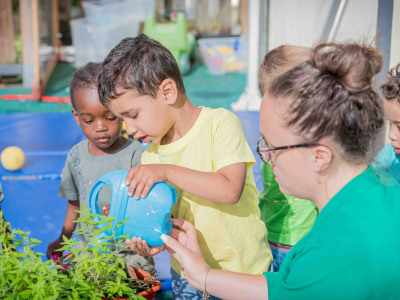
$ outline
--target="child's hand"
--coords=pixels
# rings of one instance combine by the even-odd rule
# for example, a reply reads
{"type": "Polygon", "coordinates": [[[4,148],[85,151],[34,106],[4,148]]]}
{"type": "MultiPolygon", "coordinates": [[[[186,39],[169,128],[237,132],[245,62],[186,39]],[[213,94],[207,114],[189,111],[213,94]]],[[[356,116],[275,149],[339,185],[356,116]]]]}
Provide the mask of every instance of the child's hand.
{"type": "Polygon", "coordinates": [[[153,184],[157,182],[163,182],[167,180],[167,170],[166,165],[160,164],[151,164],[147,165],[142,165],[133,167],[130,169],[126,178],[125,184],[129,185],[128,194],[130,196],[134,195],[134,199],[138,200],[137,199],[146,197],[153,184]]]}
{"type": "Polygon", "coordinates": [[[152,256],[157,254],[166,249],[166,245],[150,247],[148,246],[146,241],[139,237],[132,237],[131,241],[127,239],[124,244],[127,246],[129,245],[130,249],[134,252],[142,256],[152,256]]]}
{"type": "Polygon", "coordinates": [[[108,216],[109,214],[110,208],[110,204],[106,204],[106,205],[102,207],[102,212],[104,216],[108,216]]]}
{"type": "Polygon", "coordinates": [[[60,257],[63,255],[63,251],[56,251],[59,249],[63,247],[64,246],[60,244],[63,243],[63,240],[61,236],[59,238],[49,243],[46,253],[47,258],[50,259],[52,258],[53,254],[58,254],[59,258],[60,257]]]}

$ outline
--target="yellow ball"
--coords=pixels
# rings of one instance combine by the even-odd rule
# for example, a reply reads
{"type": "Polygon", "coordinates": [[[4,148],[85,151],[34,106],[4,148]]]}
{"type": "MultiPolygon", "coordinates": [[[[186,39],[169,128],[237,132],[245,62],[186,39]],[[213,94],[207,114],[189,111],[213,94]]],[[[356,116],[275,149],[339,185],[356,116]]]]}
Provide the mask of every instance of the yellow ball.
{"type": "Polygon", "coordinates": [[[22,150],[18,147],[14,146],[12,146],[5,148],[2,152],[0,158],[1,162],[5,169],[11,170],[12,171],[17,170],[22,168],[25,162],[25,156],[22,150]]]}

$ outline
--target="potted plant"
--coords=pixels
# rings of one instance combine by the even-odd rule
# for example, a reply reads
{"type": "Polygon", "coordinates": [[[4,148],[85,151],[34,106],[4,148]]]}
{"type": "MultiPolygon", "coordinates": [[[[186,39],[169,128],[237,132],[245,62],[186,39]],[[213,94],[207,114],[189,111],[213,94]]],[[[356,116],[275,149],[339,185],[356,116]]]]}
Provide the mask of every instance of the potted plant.
{"type": "MultiPolygon", "coordinates": [[[[83,222],[88,226],[80,231],[89,233],[91,241],[88,245],[84,246],[75,239],[64,239],[64,246],[61,250],[70,252],[58,261],[51,260],[43,262],[40,257],[41,253],[35,252],[32,248],[41,242],[37,240],[29,238],[28,234],[18,229],[11,229],[10,233],[6,229],[10,225],[0,217],[0,242],[2,246],[0,258],[0,299],[144,299],[153,299],[157,290],[161,289],[161,283],[153,277],[141,270],[126,265],[125,259],[117,255],[122,249],[127,248],[122,244],[126,237],[122,236],[112,236],[99,239],[98,236],[101,231],[111,228],[113,218],[100,216],[100,223],[107,224],[102,230],[92,226],[97,224],[93,219],[94,215],[89,214],[85,209],[78,220],[83,222]]],[[[117,225],[121,226],[123,222],[117,225]]]]}

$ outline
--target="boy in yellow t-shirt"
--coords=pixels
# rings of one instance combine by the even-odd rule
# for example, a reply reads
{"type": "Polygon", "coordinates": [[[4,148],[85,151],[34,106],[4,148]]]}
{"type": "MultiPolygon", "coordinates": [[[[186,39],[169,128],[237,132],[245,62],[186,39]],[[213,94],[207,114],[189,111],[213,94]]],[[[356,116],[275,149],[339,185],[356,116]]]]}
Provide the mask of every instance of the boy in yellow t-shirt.
{"type": "MultiPolygon", "coordinates": [[[[265,226],[261,220],[258,205],[258,195],[251,167],[255,164],[255,159],[246,141],[240,121],[234,114],[224,109],[212,109],[204,107],[197,107],[187,98],[182,77],[174,57],[163,45],[143,35],[133,38],[126,38],[110,52],[103,64],[99,81],[99,93],[101,101],[116,115],[125,121],[127,132],[136,139],[151,143],[142,156],[142,165],[131,169],[128,174],[126,184],[130,185],[128,193],[136,198],[145,197],[155,182],[168,181],[178,189],[178,199],[173,211],[174,217],[187,220],[195,225],[198,235],[201,249],[207,262],[212,268],[252,274],[261,274],[269,268],[272,257],[267,241],[267,232],[265,226]]],[[[174,299],[201,299],[202,293],[189,286],[184,278],[179,263],[172,256],[172,286],[174,299]]],[[[142,255],[156,255],[166,247],[148,247],[145,241],[134,237],[129,243],[132,250],[142,255]]]]}

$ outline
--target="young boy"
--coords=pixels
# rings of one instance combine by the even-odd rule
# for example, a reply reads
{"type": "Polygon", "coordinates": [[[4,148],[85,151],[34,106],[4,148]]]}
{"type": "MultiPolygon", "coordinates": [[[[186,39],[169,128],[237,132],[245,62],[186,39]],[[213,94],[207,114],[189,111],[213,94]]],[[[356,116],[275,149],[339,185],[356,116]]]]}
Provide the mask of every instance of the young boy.
{"type": "MultiPolygon", "coordinates": [[[[104,174],[116,169],[127,169],[140,164],[141,156],[144,150],[140,143],[128,140],[121,135],[122,121],[100,103],[98,95],[98,77],[101,65],[97,63],[89,63],[74,73],[70,86],[71,101],[73,106],[72,112],[78,126],[80,126],[87,139],[74,146],[69,152],[63,171],[61,183],[59,190],[59,196],[68,199],[68,203],[65,221],[60,236],[48,245],[47,254],[48,259],[60,248],[63,241],[62,236],[71,237],[76,227],[76,221],[79,216],[78,210],[83,206],[89,208],[89,196],[94,183],[104,174]]],[[[144,258],[127,249],[123,254],[130,264],[139,267],[152,274],[154,273],[154,264],[152,258],[144,258]]],[[[102,189],[99,196],[99,202],[103,205],[111,198],[110,190],[102,189]]],[[[83,243],[88,243],[90,239],[85,235],[79,235],[83,243]]],[[[84,224],[78,223],[77,227],[81,228],[84,224]]]]}
{"type": "MultiPolygon", "coordinates": [[[[256,163],[244,136],[243,129],[238,118],[232,113],[224,109],[212,109],[204,107],[197,107],[187,98],[182,77],[174,57],[163,45],[143,35],[133,38],[126,38],[110,52],[103,64],[99,80],[99,89],[100,101],[114,113],[125,121],[127,132],[136,139],[151,143],[142,156],[142,165],[131,169],[125,182],[130,185],[129,192],[136,199],[146,196],[149,190],[155,182],[168,181],[178,189],[177,203],[173,209],[173,217],[187,220],[195,225],[199,235],[201,251],[212,268],[255,274],[260,274],[268,269],[272,257],[267,241],[267,232],[265,226],[261,220],[258,206],[257,191],[251,167],[256,163]]],[[[179,262],[172,256],[172,286],[174,299],[201,299],[202,293],[189,286],[184,278],[179,262]]],[[[138,253],[155,255],[166,247],[148,247],[146,243],[139,238],[134,238],[130,241],[132,250],[138,253]]]]}
{"type": "Polygon", "coordinates": [[[384,97],[384,106],[386,115],[389,121],[389,137],[391,144],[386,145],[379,153],[373,165],[378,169],[386,171],[400,183],[400,62],[397,66],[389,71],[385,83],[380,87],[384,97]]]}
{"type": "MultiPolygon", "coordinates": [[[[261,213],[261,218],[264,222],[268,230],[268,239],[273,256],[273,261],[269,270],[276,272],[278,271],[286,255],[289,251],[304,235],[308,233],[313,225],[318,213],[318,210],[313,202],[286,195],[281,192],[279,188],[279,184],[275,181],[275,175],[272,173],[270,164],[266,164],[262,163],[261,170],[262,180],[264,188],[259,197],[260,202],[259,206],[261,213]]],[[[304,47],[287,45],[283,45],[270,51],[265,55],[259,68],[258,77],[259,86],[261,94],[263,95],[275,78],[310,58],[311,49],[304,47]]]]}

